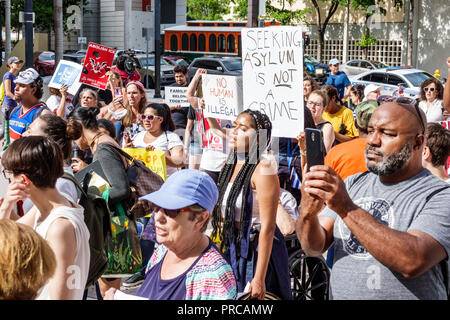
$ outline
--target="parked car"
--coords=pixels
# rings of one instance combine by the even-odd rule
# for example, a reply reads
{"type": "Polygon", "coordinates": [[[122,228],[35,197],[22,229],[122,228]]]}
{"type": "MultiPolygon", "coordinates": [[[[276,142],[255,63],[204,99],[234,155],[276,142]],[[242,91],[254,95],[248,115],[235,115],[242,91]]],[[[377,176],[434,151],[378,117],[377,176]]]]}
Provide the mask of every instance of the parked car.
{"type": "Polygon", "coordinates": [[[54,73],[55,69],[55,53],[50,51],[44,51],[42,52],[37,52],[36,51],[35,56],[37,56],[34,61],[34,68],[40,75],[41,76],[46,76],[51,75],[54,73]]]}
{"type": "Polygon", "coordinates": [[[81,64],[81,60],[85,57],[85,52],[84,54],[76,52],[74,53],[69,53],[63,54],[63,59],[66,60],[81,64]]]}
{"type": "Polygon", "coordinates": [[[429,78],[435,78],[431,74],[423,70],[411,68],[393,67],[384,68],[368,71],[358,75],[350,77],[349,78],[353,86],[357,84],[367,85],[372,83],[381,86],[380,95],[391,95],[397,91],[401,86],[404,90],[404,96],[411,97],[417,99],[420,94],[420,86],[422,82],[429,78]]]}
{"type": "Polygon", "coordinates": [[[347,62],[340,65],[340,71],[345,72],[348,77],[360,74],[367,71],[379,69],[388,67],[387,65],[383,63],[378,61],[360,60],[352,60],[347,62]]]}
{"type": "MultiPolygon", "coordinates": [[[[141,77],[141,81],[146,88],[154,89],[156,81],[155,78],[155,55],[149,54],[147,59],[147,54],[135,54],[136,68],[139,73],[141,77]],[[148,70],[148,79],[147,76],[147,68],[148,70]]],[[[160,62],[160,86],[162,87],[170,85],[174,83],[175,81],[173,70],[175,66],[171,64],[161,57],[160,62]]]]}
{"type": "Polygon", "coordinates": [[[315,79],[319,84],[323,84],[325,81],[327,77],[328,72],[330,72],[329,66],[326,64],[322,63],[314,57],[310,55],[306,54],[304,56],[304,69],[305,73],[315,79]]]}
{"type": "Polygon", "coordinates": [[[236,76],[242,76],[242,59],[238,57],[212,57],[201,57],[195,58],[192,62],[189,67],[188,76],[189,79],[192,79],[198,69],[201,68],[207,69],[209,74],[229,75],[236,76]]]}
{"type": "Polygon", "coordinates": [[[181,56],[163,56],[163,59],[167,60],[170,64],[177,65],[187,66],[188,67],[191,62],[188,58],[181,56]]]}

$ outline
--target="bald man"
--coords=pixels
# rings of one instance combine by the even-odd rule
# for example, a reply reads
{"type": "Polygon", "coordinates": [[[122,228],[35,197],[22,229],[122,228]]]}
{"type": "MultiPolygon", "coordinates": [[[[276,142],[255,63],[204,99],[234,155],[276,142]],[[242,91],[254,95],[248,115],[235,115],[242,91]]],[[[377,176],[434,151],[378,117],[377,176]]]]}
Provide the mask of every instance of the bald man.
{"type": "Polygon", "coordinates": [[[334,261],[331,273],[330,299],[381,299],[385,300],[398,299],[447,299],[448,280],[444,280],[448,267],[448,255],[450,248],[450,210],[448,203],[450,188],[446,183],[422,167],[422,150],[424,142],[425,115],[415,106],[389,102],[378,107],[373,113],[368,126],[365,153],[368,171],[351,176],[344,181],[328,166],[315,166],[306,174],[302,184],[301,207],[296,229],[302,248],[308,255],[317,256],[326,251],[334,241],[334,261]]]}

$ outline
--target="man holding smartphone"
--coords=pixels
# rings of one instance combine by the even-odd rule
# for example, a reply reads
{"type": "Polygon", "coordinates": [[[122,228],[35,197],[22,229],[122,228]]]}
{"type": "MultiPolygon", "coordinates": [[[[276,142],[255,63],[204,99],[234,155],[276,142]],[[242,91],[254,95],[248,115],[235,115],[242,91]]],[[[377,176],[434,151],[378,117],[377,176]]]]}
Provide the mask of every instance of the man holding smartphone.
{"type": "Polygon", "coordinates": [[[368,171],[351,176],[344,182],[334,170],[327,166],[315,166],[304,176],[300,213],[296,228],[302,248],[309,256],[322,255],[334,241],[334,262],[331,272],[330,299],[361,299],[365,300],[420,299],[427,300],[448,299],[448,257],[450,250],[450,210],[448,203],[450,188],[446,183],[422,167],[422,153],[425,129],[425,115],[417,106],[398,102],[384,103],[374,111],[369,122],[365,152],[368,171]]]}

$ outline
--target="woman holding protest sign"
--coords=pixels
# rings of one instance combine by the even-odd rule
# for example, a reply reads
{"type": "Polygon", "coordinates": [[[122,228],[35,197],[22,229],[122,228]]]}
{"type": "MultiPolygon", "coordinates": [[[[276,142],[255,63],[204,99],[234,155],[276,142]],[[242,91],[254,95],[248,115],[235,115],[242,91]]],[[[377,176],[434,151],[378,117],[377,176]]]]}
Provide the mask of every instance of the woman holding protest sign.
{"type": "Polygon", "coordinates": [[[176,129],[171,117],[171,112],[168,106],[169,105],[153,103],[146,106],[141,116],[143,126],[145,130],[138,133],[131,142],[126,146],[137,148],[144,148],[147,150],[161,150],[166,152],[166,158],[167,176],[169,176],[175,172],[178,168],[182,168],[184,165],[183,143],[177,134],[173,132],[176,129]]]}
{"type": "Polygon", "coordinates": [[[214,209],[212,223],[213,229],[212,238],[220,238],[221,248],[225,250],[225,258],[231,263],[238,285],[238,291],[242,293],[249,282],[249,291],[253,298],[263,299],[267,291],[284,299],[292,299],[289,275],[287,250],[284,238],[276,224],[276,213],[279,200],[280,190],[275,161],[266,151],[270,141],[272,125],[270,120],[265,114],[247,109],[238,115],[227,135],[230,153],[220,173],[218,181],[219,199],[214,209]]]}

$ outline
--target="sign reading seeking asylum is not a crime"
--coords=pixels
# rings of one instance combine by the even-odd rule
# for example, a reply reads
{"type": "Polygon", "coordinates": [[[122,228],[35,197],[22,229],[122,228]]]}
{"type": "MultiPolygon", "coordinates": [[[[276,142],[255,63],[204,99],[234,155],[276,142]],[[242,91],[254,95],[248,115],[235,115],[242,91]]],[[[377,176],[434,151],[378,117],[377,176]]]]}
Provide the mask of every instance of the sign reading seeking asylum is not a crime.
{"type": "Polygon", "coordinates": [[[295,138],[304,127],[303,116],[303,42],[302,31],[300,27],[276,26],[277,27],[253,28],[244,28],[241,33],[242,41],[243,85],[243,109],[257,110],[268,115],[273,125],[272,136],[295,138]]]}

